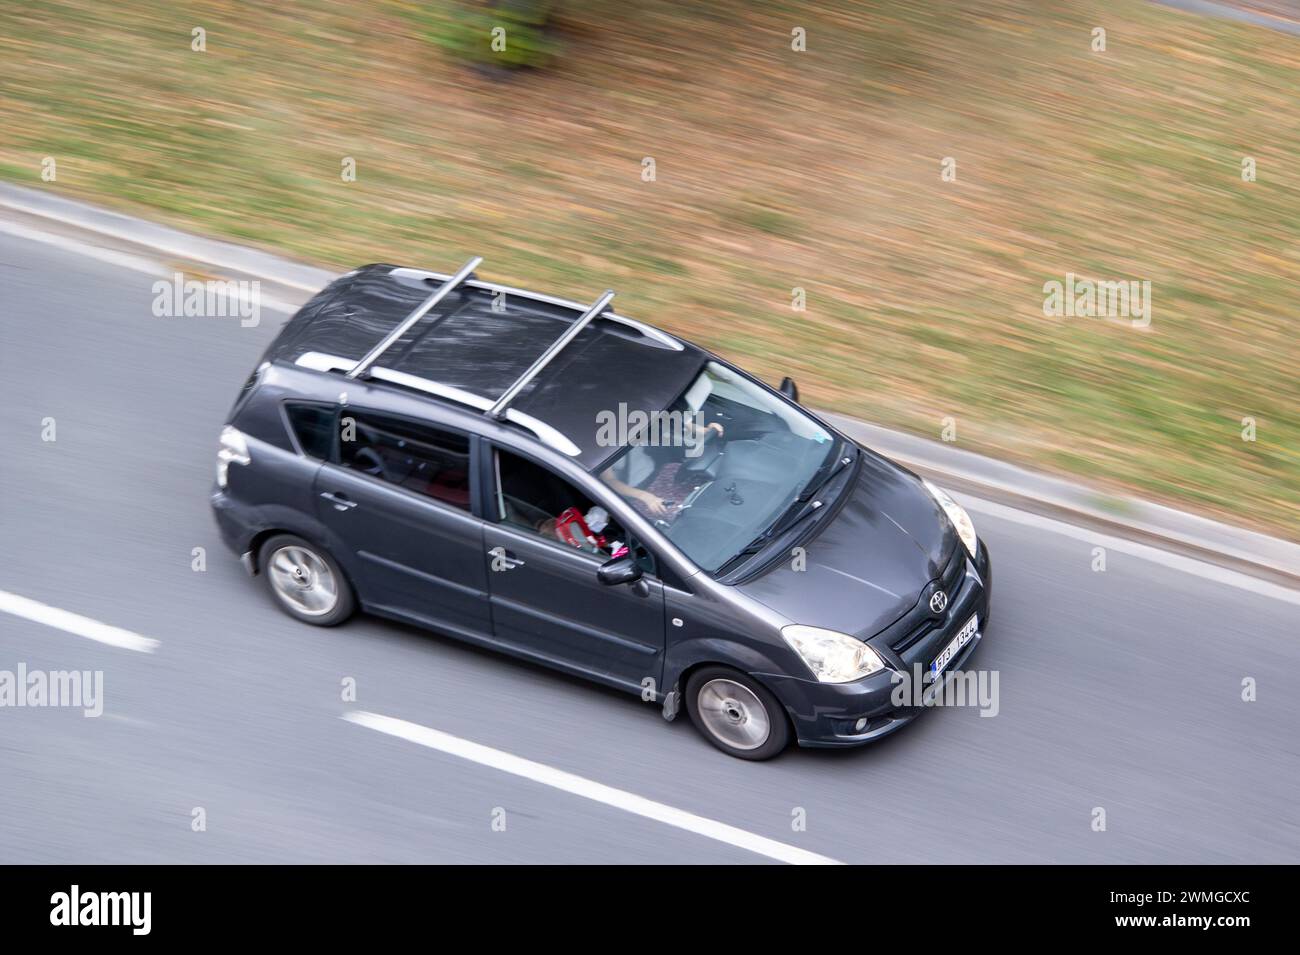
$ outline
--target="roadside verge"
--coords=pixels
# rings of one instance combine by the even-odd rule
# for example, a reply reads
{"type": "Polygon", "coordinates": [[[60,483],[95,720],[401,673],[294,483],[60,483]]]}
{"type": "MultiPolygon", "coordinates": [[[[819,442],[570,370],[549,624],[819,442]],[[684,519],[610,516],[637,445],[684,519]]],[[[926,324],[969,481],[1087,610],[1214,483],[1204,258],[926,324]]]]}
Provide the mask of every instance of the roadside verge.
{"type": "MultiPolygon", "coordinates": [[[[1176,553],[1300,590],[1300,545],[1131,497],[1107,494],[1064,479],[1048,476],[937,442],[827,412],[825,418],[865,444],[956,491],[1176,553]]],[[[333,272],[232,243],[209,239],[38,190],[0,183],[0,205],[5,221],[50,237],[93,245],[109,252],[146,258],[168,268],[192,267],[206,274],[229,279],[254,279],[268,286],[267,293],[288,304],[299,304],[333,278],[333,272]]]]}

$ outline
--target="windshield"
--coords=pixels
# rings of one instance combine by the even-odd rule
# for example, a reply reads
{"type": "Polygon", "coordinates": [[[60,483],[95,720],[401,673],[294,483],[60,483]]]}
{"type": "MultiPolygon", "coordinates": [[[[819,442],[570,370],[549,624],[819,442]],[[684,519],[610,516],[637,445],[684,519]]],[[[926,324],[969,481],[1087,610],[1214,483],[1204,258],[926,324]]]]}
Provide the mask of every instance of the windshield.
{"type": "Polygon", "coordinates": [[[685,393],[665,411],[647,414],[619,409],[626,419],[620,442],[611,427],[609,444],[625,444],[624,450],[599,474],[602,480],[651,521],[698,566],[715,572],[774,524],[790,507],[833,452],[837,442],[814,419],[718,362],[710,361],[685,393]]]}

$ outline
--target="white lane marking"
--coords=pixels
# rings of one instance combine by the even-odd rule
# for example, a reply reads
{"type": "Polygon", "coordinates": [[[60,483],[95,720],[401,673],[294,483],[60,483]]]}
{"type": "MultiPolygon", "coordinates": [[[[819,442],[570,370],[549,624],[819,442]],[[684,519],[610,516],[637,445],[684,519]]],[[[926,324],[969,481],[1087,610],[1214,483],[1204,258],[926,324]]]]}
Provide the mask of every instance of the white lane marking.
{"type": "MultiPolygon", "coordinates": [[[[160,262],[151,259],[97,246],[68,237],[57,235],[16,223],[0,222],[0,232],[50,245],[71,253],[94,259],[114,266],[162,278],[170,278],[176,269],[166,267],[160,262]]],[[[261,307],[292,315],[299,307],[259,293],[257,304],[261,307]]],[[[237,300],[243,299],[242,293],[234,293],[237,300]]],[[[231,297],[231,290],[222,290],[227,297],[231,297]]]]}
{"type": "Polygon", "coordinates": [[[1165,551],[1149,545],[1089,530],[1056,519],[1022,511],[965,494],[953,493],[956,498],[971,510],[1014,523],[1052,532],[1141,558],[1174,570],[1292,604],[1300,605],[1300,592],[1259,578],[1190,557],[1165,551]]]}
{"type": "Polygon", "coordinates": [[[160,645],[159,641],[67,611],[59,609],[6,591],[0,591],[0,610],[35,622],[105,644],[138,652],[151,653],[160,645]]]}
{"type": "Polygon", "coordinates": [[[843,864],[834,859],[776,841],[545,765],[414,723],[365,711],[352,711],[342,715],[344,720],[399,738],[611,806],[786,863],[836,865],[843,864]]]}

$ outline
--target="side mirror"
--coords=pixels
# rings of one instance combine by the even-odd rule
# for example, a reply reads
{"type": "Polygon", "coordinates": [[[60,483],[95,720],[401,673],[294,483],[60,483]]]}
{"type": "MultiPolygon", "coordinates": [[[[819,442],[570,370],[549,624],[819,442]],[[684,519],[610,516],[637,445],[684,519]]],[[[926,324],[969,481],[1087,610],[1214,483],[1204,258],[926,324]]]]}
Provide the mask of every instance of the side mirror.
{"type": "Polygon", "coordinates": [[[787,376],[783,378],[778,390],[780,393],[796,403],[799,401],[799,393],[798,386],[791,377],[787,376]]]}
{"type": "Polygon", "coordinates": [[[630,556],[624,556],[608,560],[598,568],[597,579],[603,584],[609,586],[634,583],[642,578],[643,572],[639,564],[630,556]]]}

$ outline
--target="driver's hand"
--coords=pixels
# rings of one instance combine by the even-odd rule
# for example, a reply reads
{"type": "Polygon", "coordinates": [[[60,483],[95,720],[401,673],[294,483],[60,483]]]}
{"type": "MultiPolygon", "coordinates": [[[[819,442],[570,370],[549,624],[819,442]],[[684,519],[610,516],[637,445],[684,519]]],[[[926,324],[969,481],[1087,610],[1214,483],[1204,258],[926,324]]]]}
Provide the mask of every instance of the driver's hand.
{"type": "Polygon", "coordinates": [[[652,516],[659,517],[667,513],[668,509],[662,500],[649,492],[643,491],[637,496],[650,512],[652,516]]]}
{"type": "Polygon", "coordinates": [[[705,430],[705,438],[708,439],[712,433],[716,433],[720,437],[725,434],[723,425],[715,421],[708,425],[705,430]]]}

